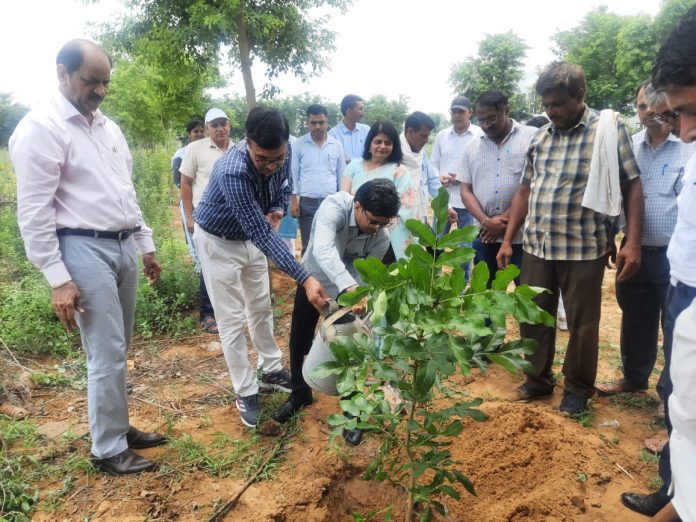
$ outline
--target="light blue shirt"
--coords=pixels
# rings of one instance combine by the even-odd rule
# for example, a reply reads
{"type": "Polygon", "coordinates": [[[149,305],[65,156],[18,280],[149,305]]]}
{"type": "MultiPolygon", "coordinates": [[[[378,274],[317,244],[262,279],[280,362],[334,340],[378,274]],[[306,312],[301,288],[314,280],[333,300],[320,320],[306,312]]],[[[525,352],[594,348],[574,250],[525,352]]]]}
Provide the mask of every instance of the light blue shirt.
{"type": "Polygon", "coordinates": [[[686,144],[670,133],[667,140],[654,149],[650,144],[647,132],[644,130],[632,136],[634,152],[641,174],[641,179],[645,201],[645,210],[641,245],[646,246],[658,247],[668,245],[674,231],[678,215],[677,197],[681,191],[683,183],[684,169],[689,159],[696,150],[696,143],[686,144]]]}
{"type": "MultiPolygon", "coordinates": [[[[492,217],[503,214],[510,206],[514,195],[519,185],[532,138],[538,132],[537,128],[524,125],[512,120],[512,129],[499,145],[482,133],[467,145],[461,159],[461,165],[456,169],[459,173],[457,179],[461,182],[472,186],[472,191],[485,214],[492,217]]],[[[520,228],[513,240],[514,245],[522,242],[522,229],[520,228]]]]}
{"type": "Polygon", "coordinates": [[[370,128],[367,124],[357,123],[352,132],[347,128],[342,120],[338,125],[329,130],[329,134],[341,143],[345,157],[345,163],[349,163],[353,158],[362,157],[364,151],[365,141],[370,128]]]}
{"type": "Polygon", "coordinates": [[[329,195],[337,192],[340,188],[340,178],[345,168],[344,153],[341,144],[329,134],[321,147],[316,144],[309,133],[297,139],[292,145],[292,162],[291,167],[293,187],[292,194],[311,198],[324,198],[329,195]]]}
{"type": "Polygon", "coordinates": [[[375,234],[361,232],[355,220],[354,205],[354,196],[343,191],[326,198],[322,203],[316,213],[312,225],[311,234],[307,248],[302,260],[303,267],[319,281],[329,295],[335,299],[341,291],[360,283],[360,278],[353,264],[355,259],[372,256],[381,260],[388,248],[390,241],[388,228],[382,228],[375,234]]]}

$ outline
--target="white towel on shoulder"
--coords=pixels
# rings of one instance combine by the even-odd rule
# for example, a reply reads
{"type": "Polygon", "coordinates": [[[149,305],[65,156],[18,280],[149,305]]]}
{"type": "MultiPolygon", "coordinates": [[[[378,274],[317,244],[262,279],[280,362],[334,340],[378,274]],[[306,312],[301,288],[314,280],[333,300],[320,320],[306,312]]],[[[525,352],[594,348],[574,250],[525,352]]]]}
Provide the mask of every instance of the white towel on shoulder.
{"type": "Polygon", "coordinates": [[[617,113],[610,109],[601,110],[596,132],[588,180],[581,206],[609,216],[619,216],[621,209],[621,194],[619,177],[617,113]]]}

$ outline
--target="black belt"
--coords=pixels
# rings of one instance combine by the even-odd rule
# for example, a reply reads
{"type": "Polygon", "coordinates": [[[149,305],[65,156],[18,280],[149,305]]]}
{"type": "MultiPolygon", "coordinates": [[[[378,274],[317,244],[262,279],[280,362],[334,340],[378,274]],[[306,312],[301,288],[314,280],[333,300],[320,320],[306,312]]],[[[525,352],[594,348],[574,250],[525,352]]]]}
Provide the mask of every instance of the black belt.
{"type": "Polygon", "coordinates": [[[56,232],[57,236],[65,236],[69,235],[109,239],[122,241],[125,240],[132,235],[132,234],[141,230],[140,225],[133,228],[116,231],[101,231],[86,229],[81,229],[65,228],[57,229],[56,232]]]}
{"type": "Polygon", "coordinates": [[[665,252],[668,248],[668,246],[642,246],[642,249],[651,252],[665,252]]]}

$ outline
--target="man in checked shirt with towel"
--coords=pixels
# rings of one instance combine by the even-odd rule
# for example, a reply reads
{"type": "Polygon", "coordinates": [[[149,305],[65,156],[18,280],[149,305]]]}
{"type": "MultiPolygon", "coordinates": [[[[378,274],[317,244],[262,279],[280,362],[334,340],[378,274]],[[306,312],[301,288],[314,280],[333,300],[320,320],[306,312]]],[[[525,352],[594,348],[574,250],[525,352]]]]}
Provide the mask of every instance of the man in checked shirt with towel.
{"type": "MultiPolygon", "coordinates": [[[[521,283],[550,289],[552,294],[540,294],[535,301],[555,317],[560,289],[564,295],[570,335],[563,368],[565,391],[559,409],[563,414],[578,415],[583,412],[594,392],[598,355],[598,337],[601,303],[601,286],[609,248],[609,217],[582,206],[600,114],[583,103],[586,90],[585,74],[579,66],[563,62],[553,62],[539,77],[535,88],[552,123],[534,138],[530,147],[522,180],[513,199],[508,225],[497,259],[501,269],[511,262],[513,238],[524,221],[523,255],[521,283]]],[[[641,254],[640,242],[643,211],[643,196],[638,167],[632,151],[632,142],[625,125],[618,121],[618,166],[627,224],[627,241],[617,256],[618,281],[625,281],[634,275],[640,266],[641,254]]],[[[555,328],[537,325],[520,324],[521,335],[538,341],[538,349],[528,358],[534,370],[514,393],[515,399],[527,401],[547,398],[553,394],[555,383],[552,367],[555,353],[555,328]]]]}
{"type": "Polygon", "coordinates": [[[260,411],[258,396],[259,387],[290,392],[290,381],[282,367],[281,352],[273,336],[273,320],[266,255],[273,260],[277,266],[304,287],[309,302],[320,311],[329,299],[322,285],[297,262],[277,233],[282,218],[287,211],[292,185],[290,174],[291,154],[288,147],[289,127],[286,118],[276,109],[258,106],[250,111],[245,124],[246,138],[220,157],[214,166],[210,180],[194,213],[195,223],[194,238],[211,301],[214,307],[224,354],[237,398],[236,403],[243,423],[251,428],[257,425],[260,411]],[[258,354],[258,368],[264,370],[258,383],[249,365],[244,327],[246,320],[251,339],[258,354]]]}

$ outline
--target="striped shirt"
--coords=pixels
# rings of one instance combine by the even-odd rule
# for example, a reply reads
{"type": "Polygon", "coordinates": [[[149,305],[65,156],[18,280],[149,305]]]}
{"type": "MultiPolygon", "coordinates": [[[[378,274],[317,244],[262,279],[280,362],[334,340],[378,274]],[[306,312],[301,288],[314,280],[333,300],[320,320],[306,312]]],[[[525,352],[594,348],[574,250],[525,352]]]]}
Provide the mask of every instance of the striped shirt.
{"type": "Polygon", "coordinates": [[[643,246],[659,247],[668,245],[674,231],[677,219],[677,197],[681,191],[685,165],[696,149],[696,143],[686,144],[670,133],[667,140],[654,149],[650,145],[648,133],[644,130],[632,136],[635,156],[640,169],[645,201],[645,212],[641,242],[643,246]]]}
{"type": "Polygon", "coordinates": [[[280,237],[272,228],[266,217],[268,213],[275,211],[286,213],[292,186],[290,175],[291,152],[288,148],[288,156],[281,168],[268,178],[256,170],[246,148],[246,141],[242,140],[220,157],[213,169],[210,180],[194,213],[195,222],[207,232],[228,240],[244,241],[249,240],[277,265],[281,269],[302,285],[309,276],[308,272],[297,262],[280,237]]]}
{"type": "MultiPolygon", "coordinates": [[[[451,126],[439,132],[436,138],[431,155],[431,163],[438,173],[441,176],[451,173],[459,176],[462,162],[462,157],[465,147],[477,137],[483,134],[481,128],[471,123],[463,134],[458,134],[451,126]]],[[[457,181],[451,182],[447,189],[449,193],[449,203],[454,208],[465,208],[464,204],[461,198],[460,187],[460,183],[457,181]]]]}
{"type": "MultiPolygon", "coordinates": [[[[597,259],[608,252],[608,232],[612,222],[607,216],[583,207],[582,202],[588,179],[596,129],[599,121],[599,112],[586,106],[580,121],[571,129],[560,131],[549,125],[534,137],[528,153],[522,182],[530,184],[529,210],[526,218],[523,245],[525,251],[542,259],[576,261],[597,259]]],[[[639,177],[639,169],[633,153],[631,139],[624,123],[618,122],[618,147],[619,175],[621,183],[639,177]]]]}
{"type": "MultiPolygon", "coordinates": [[[[525,164],[526,157],[533,136],[538,132],[537,128],[523,125],[512,119],[512,129],[499,145],[484,134],[476,138],[466,146],[457,169],[459,182],[471,185],[473,193],[486,215],[491,217],[501,215],[509,208],[520,181],[525,164]]],[[[522,242],[522,230],[519,230],[512,242],[518,244],[522,242]]]]}

